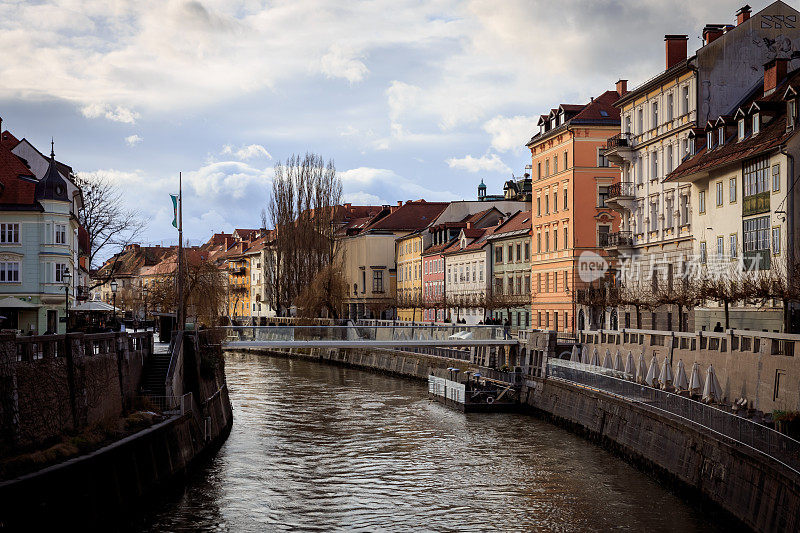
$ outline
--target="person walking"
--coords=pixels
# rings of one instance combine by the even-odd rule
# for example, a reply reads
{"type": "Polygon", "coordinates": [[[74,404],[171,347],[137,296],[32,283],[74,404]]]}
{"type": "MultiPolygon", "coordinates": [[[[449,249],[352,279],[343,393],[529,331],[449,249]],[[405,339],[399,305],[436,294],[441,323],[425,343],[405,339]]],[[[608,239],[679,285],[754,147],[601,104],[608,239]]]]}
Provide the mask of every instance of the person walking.
{"type": "Polygon", "coordinates": [[[511,338],[510,331],[510,324],[508,318],[506,318],[503,323],[504,339],[507,339],[506,340],[511,338]]]}

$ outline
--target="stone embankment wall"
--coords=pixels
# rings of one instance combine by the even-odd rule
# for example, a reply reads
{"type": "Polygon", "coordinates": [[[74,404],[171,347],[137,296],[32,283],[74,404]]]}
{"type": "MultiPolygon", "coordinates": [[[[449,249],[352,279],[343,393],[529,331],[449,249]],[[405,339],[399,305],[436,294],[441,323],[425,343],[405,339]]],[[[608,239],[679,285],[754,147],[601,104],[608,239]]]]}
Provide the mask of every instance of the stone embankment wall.
{"type": "Polygon", "coordinates": [[[598,441],[641,466],[673,479],[696,490],[756,531],[797,531],[800,527],[800,480],[793,471],[753,450],[686,422],[679,421],[664,414],[653,412],[622,399],[560,381],[534,378],[523,389],[522,397],[525,403],[549,417],[598,441]]]}
{"type": "MultiPolygon", "coordinates": [[[[0,531],[65,529],[98,530],[136,530],[138,521],[150,502],[161,498],[166,489],[179,483],[191,469],[222,445],[230,432],[234,420],[225,380],[224,361],[220,360],[212,367],[208,366],[198,374],[197,392],[183,396],[181,414],[90,454],[75,458],[26,476],[0,484],[0,531]]],[[[201,347],[198,351],[201,356],[220,356],[219,345],[212,347],[201,347]]],[[[200,363],[200,357],[191,362],[200,363]]]]}
{"type": "Polygon", "coordinates": [[[11,449],[36,445],[63,434],[67,431],[89,426],[106,420],[118,418],[136,395],[144,363],[153,349],[152,334],[143,332],[137,333],[70,334],[26,337],[16,337],[12,334],[0,334],[0,444],[11,449]]]}
{"type": "Polygon", "coordinates": [[[678,361],[682,359],[688,376],[695,361],[699,363],[703,380],[707,368],[712,364],[723,392],[723,398],[728,402],[741,398],[746,398],[750,407],[766,412],[774,410],[800,410],[800,357],[795,357],[796,349],[800,353],[800,335],[779,334],[741,330],[732,330],[723,333],[707,332],[685,333],[661,331],[639,330],[605,331],[582,332],[579,340],[591,350],[597,347],[601,363],[607,348],[613,356],[619,349],[625,361],[628,351],[632,351],[635,362],[643,352],[648,366],[654,354],[660,365],[665,358],[672,357],[674,372],[677,368],[678,361]]]}

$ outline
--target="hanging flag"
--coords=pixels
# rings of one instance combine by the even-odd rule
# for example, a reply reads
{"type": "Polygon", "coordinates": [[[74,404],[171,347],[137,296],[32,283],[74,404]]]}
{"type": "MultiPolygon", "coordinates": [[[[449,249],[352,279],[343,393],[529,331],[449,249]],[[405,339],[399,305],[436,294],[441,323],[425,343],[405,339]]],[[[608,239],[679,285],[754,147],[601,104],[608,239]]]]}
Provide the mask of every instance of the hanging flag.
{"type": "Polygon", "coordinates": [[[178,214],[178,195],[170,194],[173,204],[174,217],[173,220],[172,225],[176,228],[178,228],[178,220],[177,222],[178,214]]]}

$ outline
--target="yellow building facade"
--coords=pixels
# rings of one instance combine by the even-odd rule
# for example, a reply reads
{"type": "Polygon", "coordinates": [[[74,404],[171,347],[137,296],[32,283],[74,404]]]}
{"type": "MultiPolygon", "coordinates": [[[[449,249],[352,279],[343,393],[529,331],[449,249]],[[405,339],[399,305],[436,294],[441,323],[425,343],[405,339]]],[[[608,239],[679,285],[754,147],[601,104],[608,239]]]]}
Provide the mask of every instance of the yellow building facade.
{"type": "Polygon", "coordinates": [[[405,321],[416,321],[421,320],[423,315],[422,300],[422,254],[424,245],[422,233],[415,232],[396,239],[397,259],[397,291],[398,319],[405,321]]]}

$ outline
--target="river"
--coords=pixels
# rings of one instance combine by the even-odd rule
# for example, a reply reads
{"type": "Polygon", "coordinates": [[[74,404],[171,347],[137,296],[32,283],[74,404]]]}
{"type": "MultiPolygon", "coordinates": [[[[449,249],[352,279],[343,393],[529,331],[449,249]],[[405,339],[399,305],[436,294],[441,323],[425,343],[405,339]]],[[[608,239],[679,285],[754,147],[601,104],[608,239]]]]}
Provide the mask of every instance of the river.
{"type": "Polygon", "coordinates": [[[691,504],[614,455],[579,437],[532,416],[509,414],[462,414],[428,400],[426,384],[352,369],[264,356],[227,354],[227,375],[235,419],[230,437],[206,468],[191,478],[183,493],[153,512],[146,520],[145,531],[329,531],[333,530],[446,531],[682,531],[721,531],[725,528],[710,510],[691,504]]]}

